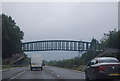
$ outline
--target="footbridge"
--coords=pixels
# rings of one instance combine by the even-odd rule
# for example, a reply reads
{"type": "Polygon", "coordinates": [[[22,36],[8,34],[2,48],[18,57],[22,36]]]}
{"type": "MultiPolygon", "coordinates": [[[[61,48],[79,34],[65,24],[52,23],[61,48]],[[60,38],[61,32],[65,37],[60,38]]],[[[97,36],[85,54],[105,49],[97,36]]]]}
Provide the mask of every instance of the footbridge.
{"type": "Polygon", "coordinates": [[[22,49],[24,52],[35,51],[57,51],[55,50],[62,51],[80,51],[78,52],[83,51],[103,51],[103,48],[101,44],[99,43],[94,43],[83,41],[68,40],[44,40],[40,41],[36,41],[26,42],[22,43],[22,49]]]}

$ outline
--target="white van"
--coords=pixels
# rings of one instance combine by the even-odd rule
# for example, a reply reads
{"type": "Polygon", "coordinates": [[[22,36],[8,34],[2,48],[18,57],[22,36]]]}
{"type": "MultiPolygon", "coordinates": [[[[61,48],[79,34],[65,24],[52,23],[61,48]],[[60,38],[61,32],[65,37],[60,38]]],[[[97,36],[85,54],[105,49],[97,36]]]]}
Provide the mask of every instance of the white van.
{"type": "Polygon", "coordinates": [[[40,54],[32,54],[31,57],[30,68],[31,70],[35,69],[39,70],[37,69],[42,70],[43,70],[43,60],[40,54]]]}

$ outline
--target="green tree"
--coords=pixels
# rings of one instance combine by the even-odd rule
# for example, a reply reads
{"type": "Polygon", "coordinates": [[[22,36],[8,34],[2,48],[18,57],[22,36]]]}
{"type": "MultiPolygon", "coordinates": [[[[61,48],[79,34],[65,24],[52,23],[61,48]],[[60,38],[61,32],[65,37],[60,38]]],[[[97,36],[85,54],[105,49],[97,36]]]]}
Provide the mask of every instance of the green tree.
{"type": "Polygon", "coordinates": [[[111,48],[120,49],[120,43],[119,45],[120,37],[120,31],[117,31],[115,28],[113,31],[109,31],[109,33],[105,33],[101,41],[101,42],[104,46],[106,48],[111,48]]]}
{"type": "Polygon", "coordinates": [[[11,16],[8,16],[4,14],[2,14],[2,58],[6,58],[10,57],[14,54],[16,54],[22,52],[22,44],[21,40],[22,40],[24,35],[23,31],[20,30],[19,26],[17,26],[14,20],[13,20],[11,16]]]}
{"type": "Polygon", "coordinates": [[[118,49],[119,51],[117,53],[117,57],[120,61],[120,30],[119,30],[114,29],[114,30],[108,32],[110,33],[105,33],[101,41],[101,42],[104,47],[105,48],[109,48],[118,49]]]}

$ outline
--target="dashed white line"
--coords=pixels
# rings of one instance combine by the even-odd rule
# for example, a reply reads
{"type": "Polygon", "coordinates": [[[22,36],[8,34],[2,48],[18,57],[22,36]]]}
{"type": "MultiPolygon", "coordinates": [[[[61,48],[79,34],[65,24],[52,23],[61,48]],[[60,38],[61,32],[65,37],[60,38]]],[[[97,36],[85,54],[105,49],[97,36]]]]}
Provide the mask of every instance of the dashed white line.
{"type": "Polygon", "coordinates": [[[76,70],[72,70],[78,72],[84,73],[86,72],[76,70]]]}
{"type": "Polygon", "coordinates": [[[60,75],[56,75],[59,77],[60,77],[60,75]]]}
{"type": "Polygon", "coordinates": [[[13,77],[10,79],[14,79],[27,71],[26,69],[25,71],[24,71],[13,77]]]}
{"type": "MultiPolygon", "coordinates": [[[[55,74],[57,77],[62,77],[58,74],[55,74]]],[[[54,73],[53,71],[52,74],[54,74],[54,73]]]]}

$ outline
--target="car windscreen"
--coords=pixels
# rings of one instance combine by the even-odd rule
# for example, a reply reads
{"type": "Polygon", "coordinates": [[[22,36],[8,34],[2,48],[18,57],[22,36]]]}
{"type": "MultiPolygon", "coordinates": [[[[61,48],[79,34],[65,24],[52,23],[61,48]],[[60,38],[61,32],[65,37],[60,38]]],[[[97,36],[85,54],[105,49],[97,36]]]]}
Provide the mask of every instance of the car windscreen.
{"type": "Polygon", "coordinates": [[[98,62],[103,63],[117,63],[120,62],[116,59],[102,59],[98,62]]]}

